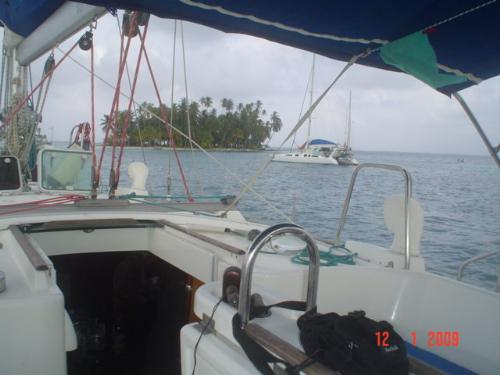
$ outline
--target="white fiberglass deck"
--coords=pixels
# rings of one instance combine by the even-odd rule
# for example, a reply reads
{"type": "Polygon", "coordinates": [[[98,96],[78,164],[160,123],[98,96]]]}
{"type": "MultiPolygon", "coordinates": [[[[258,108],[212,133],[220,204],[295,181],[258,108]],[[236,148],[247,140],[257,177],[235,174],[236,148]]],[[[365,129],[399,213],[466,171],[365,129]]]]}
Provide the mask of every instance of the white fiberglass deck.
{"type": "MultiPolygon", "coordinates": [[[[496,374],[500,364],[500,320],[500,298],[498,294],[452,280],[426,273],[399,270],[373,269],[360,267],[350,268],[322,268],[320,275],[318,306],[320,312],[335,312],[342,314],[356,310],[364,310],[371,319],[389,321],[406,342],[412,342],[412,331],[416,334],[418,347],[469,370],[482,374],[496,374]],[[458,332],[460,336],[459,346],[430,346],[429,336],[431,332],[458,332]]],[[[234,362],[238,362],[238,368],[245,368],[244,374],[258,374],[242,352],[232,335],[231,319],[237,310],[222,302],[214,316],[216,335],[206,335],[199,344],[197,374],[229,374],[234,362]],[[246,360],[247,366],[241,364],[246,360]]],[[[274,308],[271,317],[253,321],[300,349],[296,320],[300,313],[274,308]]],[[[219,299],[221,283],[211,283],[199,289],[196,298],[195,311],[198,316],[209,315],[219,299]]],[[[199,331],[191,326],[183,328],[181,341],[183,373],[191,373],[193,364],[193,346],[199,336],[199,331]]],[[[284,296],[274,283],[254,287],[252,291],[262,294],[265,304],[302,297],[296,294],[284,296]]]]}

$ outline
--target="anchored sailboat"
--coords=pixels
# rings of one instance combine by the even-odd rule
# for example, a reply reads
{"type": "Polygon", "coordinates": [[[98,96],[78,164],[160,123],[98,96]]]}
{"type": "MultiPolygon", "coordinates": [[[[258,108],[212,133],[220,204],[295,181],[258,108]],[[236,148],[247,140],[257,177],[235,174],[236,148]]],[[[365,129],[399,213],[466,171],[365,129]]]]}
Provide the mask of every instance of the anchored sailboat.
{"type": "MultiPolygon", "coordinates": [[[[312,116],[308,116],[307,137],[305,142],[298,150],[282,154],[275,154],[272,160],[278,162],[305,163],[310,164],[338,165],[337,159],[335,158],[337,146],[334,142],[318,139],[311,140],[310,137],[311,132],[312,116]]],[[[311,107],[313,103],[313,97],[315,69],[315,56],[313,53],[312,66],[310,76],[309,106],[311,107]]]]}
{"type": "MultiPolygon", "coordinates": [[[[349,98],[349,107],[347,127],[347,139],[343,146],[331,141],[323,139],[310,139],[312,119],[311,115],[308,117],[307,136],[305,143],[296,150],[292,150],[287,153],[279,153],[274,155],[272,161],[283,162],[313,164],[336,165],[358,165],[359,163],[354,157],[350,144],[351,120],[351,95],[349,98]]],[[[315,55],[313,55],[312,67],[310,77],[309,107],[313,106],[313,94],[315,66],[315,55]]]]}

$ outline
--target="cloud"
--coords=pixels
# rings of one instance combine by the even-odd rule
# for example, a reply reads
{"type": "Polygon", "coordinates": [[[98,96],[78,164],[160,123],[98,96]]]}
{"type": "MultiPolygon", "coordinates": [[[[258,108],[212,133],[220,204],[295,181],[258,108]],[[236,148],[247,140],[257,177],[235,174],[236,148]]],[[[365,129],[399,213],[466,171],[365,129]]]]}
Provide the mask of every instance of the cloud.
{"type": "MultiPolygon", "coordinates": [[[[339,81],[313,114],[312,136],[341,141],[345,139],[346,113],[349,90],[353,96],[352,113],[353,122],[352,143],[354,149],[423,152],[486,154],[486,150],[475,130],[457,103],[408,75],[354,65],[339,81]]],[[[311,66],[311,54],[292,48],[249,36],[223,33],[206,27],[184,22],[184,32],[189,97],[197,101],[202,96],[211,96],[217,104],[223,98],[231,98],[237,103],[261,100],[268,112],[276,110],[284,121],[283,131],[273,137],[272,144],[278,145],[297,122],[311,66]]],[[[90,120],[90,79],[87,73],[71,61],[66,61],[56,72],[45,110],[42,128],[48,135],[54,127],[54,139],[66,140],[70,130],[76,123],[90,120]]],[[[159,84],[163,102],[171,103],[173,38],[174,21],[152,17],[147,41],[148,53],[159,84]]],[[[498,77],[466,90],[462,94],[470,104],[494,145],[500,138],[500,80],[498,77]]],[[[115,19],[108,15],[100,19],[95,35],[96,55],[96,72],[112,84],[116,83],[120,42],[115,19]]],[[[345,64],[318,56],[316,64],[315,97],[329,85],[345,64]]],[[[180,28],[178,23],[174,92],[175,102],[185,95],[180,28]]],[[[136,100],[156,103],[153,88],[144,61],[136,92],[136,100]]],[[[96,80],[96,110],[98,121],[109,110],[114,92],[96,80]]],[[[138,49],[138,38],[132,41],[129,63],[130,74],[133,75],[138,49]]],[[[88,67],[89,52],[79,51],[72,55],[88,67]]],[[[34,78],[41,70],[45,59],[41,58],[33,64],[34,78]]],[[[302,129],[297,136],[297,143],[303,143],[307,130],[302,129]]],[[[79,35],[61,45],[66,51],[79,35]]],[[[121,86],[128,91],[126,79],[121,86]]],[[[127,101],[122,100],[122,109],[127,101]]]]}

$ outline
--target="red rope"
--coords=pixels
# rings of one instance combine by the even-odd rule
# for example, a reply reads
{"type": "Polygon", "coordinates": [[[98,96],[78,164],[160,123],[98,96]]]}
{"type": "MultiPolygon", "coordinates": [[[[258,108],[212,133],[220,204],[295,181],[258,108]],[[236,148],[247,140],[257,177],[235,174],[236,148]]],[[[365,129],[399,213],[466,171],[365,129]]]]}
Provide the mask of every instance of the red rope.
{"type": "Polygon", "coordinates": [[[13,207],[29,205],[37,204],[50,203],[64,199],[67,199],[71,197],[80,197],[82,196],[71,194],[67,195],[62,195],[44,199],[25,202],[8,204],[4,204],[0,205],[0,209],[4,208],[5,207],[13,207]]]}
{"type": "Polygon", "coordinates": [[[20,102],[3,122],[4,123],[0,125],[0,129],[8,124],[12,119],[22,108],[26,103],[41,86],[47,79],[60,65],[66,58],[75,48],[78,44],[78,40],[63,56],[61,60],[60,60],[43,76],[41,80],[24,99],[20,102]]]}
{"type": "Polygon", "coordinates": [[[80,201],[81,200],[86,199],[84,196],[72,194],[73,195],[64,195],[46,199],[5,205],[0,205],[0,215],[6,215],[14,213],[36,210],[63,204],[80,201]],[[7,211],[2,210],[6,207],[19,207],[19,208],[7,211]]]}
{"type": "MultiPolygon", "coordinates": [[[[118,143],[119,119],[119,99],[120,95],[121,81],[123,77],[123,72],[126,68],[127,61],[128,57],[128,50],[126,50],[122,67],[122,74],[119,82],[117,86],[119,91],[117,100],[115,108],[114,125],[113,141],[112,156],[112,160],[110,172],[114,170],[114,175],[110,192],[112,192],[118,183],[117,174],[119,174],[119,169],[118,172],[116,167],[115,169],[116,150],[118,143]]],[[[133,36],[133,31],[135,28],[138,15],[138,12],[133,12],[129,25],[127,47],[129,47],[133,36]]],[[[124,129],[121,129],[123,135],[124,133],[124,129]]]]}
{"type": "MultiPolygon", "coordinates": [[[[128,38],[125,49],[124,51],[123,46],[125,35],[123,31],[121,35],[120,56],[120,60],[117,84],[116,87],[106,130],[103,144],[100,157],[97,175],[97,183],[99,183],[102,166],[103,159],[111,127],[113,127],[113,149],[111,171],[114,167],[115,151],[116,144],[115,141],[115,133],[117,132],[116,119],[116,114],[118,111],[121,83],[122,78],[124,70],[131,41],[132,30],[132,26],[130,26],[128,36],[128,38]],[[112,124],[116,124],[113,126],[112,124]]],[[[136,13],[134,13],[131,24],[135,24],[136,13]]]]}
{"type": "Polygon", "coordinates": [[[137,12],[134,12],[130,23],[127,43],[124,52],[123,48],[124,36],[124,31],[121,35],[120,62],[118,80],[105,134],[102,150],[97,171],[97,183],[99,183],[101,169],[105,150],[109,136],[109,130],[113,127],[112,159],[110,173],[114,172],[114,186],[110,186],[112,192],[115,187],[119,184],[120,170],[125,144],[128,127],[130,121],[131,109],[136,87],[142,54],[144,54],[153,83],[158,100],[164,124],[168,134],[170,144],[173,149],[179,169],[186,194],[189,202],[193,201],[176,147],[172,128],[168,121],[168,116],[161,100],[159,91],[149,59],[145,46],[145,39],[147,34],[148,22],[146,23],[143,36],[140,30],[138,34],[141,42],[140,50],[135,71],[134,78],[123,128],[121,138],[120,150],[117,163],[117,167],[115,169],[115,152],[118,140],[118,132],[119,110],[118,112],[121,82],[127,59],[130,45],[132,32],[135,26],[137,16],[137,12]]]}
{"type": "Polygon", "coordinates": [[[124,122],[124,126],[122,130],[121,142],[120,151],[118,159],[117,166],[115,173],[116,180],[115,181],[117,186],[119,182],[120,172],[121,163],[123,155],[128,127],[130,121],[132,105],[134,101],[134,96],[140,68],[143,52],[145,50],[144,45],[145,39],[148,31],[149,19],[144,26],[144,38],[140,37],[141,44],[135,71],[127,110],[126,115],[124,122]]]}
{"type": "Polygon", "coordinates": [[[171,124],[168,123],[168,115],[162,102],[158,87],[156,81],[149,58],[146,50],[144,45],[145,35],[143,36],[139,30],[139,37],[141,40],[141,47],[144,51],[145,60],[146,60],[155,91],[159,104],[160,109],[163,119],[164,125],[169,137],[169,142],[174,152],[181,177],[186,195],[190,203],[194,202],[194,201],[191,195],[183,169],[176,147],[171,124]]]}

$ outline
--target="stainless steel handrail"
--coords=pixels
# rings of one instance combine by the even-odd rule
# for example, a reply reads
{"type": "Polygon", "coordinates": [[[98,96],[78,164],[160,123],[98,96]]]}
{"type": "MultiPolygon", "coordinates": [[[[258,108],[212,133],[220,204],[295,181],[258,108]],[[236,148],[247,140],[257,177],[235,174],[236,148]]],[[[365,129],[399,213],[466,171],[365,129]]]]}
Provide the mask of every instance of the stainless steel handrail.
{"type": "Polygon", "coordinates": [[[286,233],[300,236],[306,243],[309,254],[309,266],[306,305],[306,310],[308,311],[316,307],[317,294],[319,271],[319,252],[315,242],[311,236],[302,227],[292,224],[277,224],[265,230],[258,235],[251,244],[248,249],[242,266],[239,296],[239,304],[238,311],[241,321],[241,327],[243,330],[249,321],[250,309],[251,285],[254,264],[258,253],[262,250],[263,246],[275,236],[281,235],[286,233]]]}
{"type": "Polygon", "coordinates": [[[352,194],[357,176],[360,170],[364,168],[376,168],[400,172],[403,176],[405,180],[404,208],[405,228],[405,262],[404,269],[410,269],[410,218],[409,201],[412,195],[412,179],[410,173],[405,169],[399,166],[395,165],[375,163],[362,163],[355,168],[352,174],[342,212],[337,229],[335,244],[340,246],[340,239],[341,233],[345,224],[347,214],[349,207],[352,194]]]}
{"type": "MultiPolygon", "coordinates": [[[[469,265],[474,262],[490,257],[497,255],[500,255],[500,250],[496,250],[488,253],[478,255],[471,258],[463,262],[460,266],[458,270],[457,276],[457,280],[461,280],[463,276],[464,269],[469,265]]],[[[500,273],[497,277],[497,279],[496,292],[500,292],[500,273]]]]}

